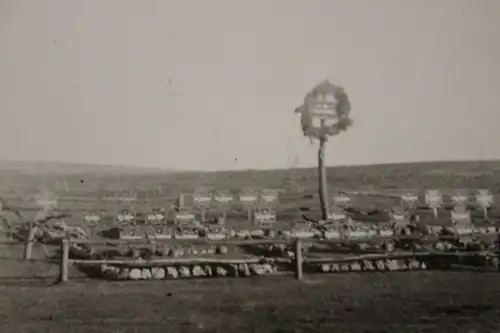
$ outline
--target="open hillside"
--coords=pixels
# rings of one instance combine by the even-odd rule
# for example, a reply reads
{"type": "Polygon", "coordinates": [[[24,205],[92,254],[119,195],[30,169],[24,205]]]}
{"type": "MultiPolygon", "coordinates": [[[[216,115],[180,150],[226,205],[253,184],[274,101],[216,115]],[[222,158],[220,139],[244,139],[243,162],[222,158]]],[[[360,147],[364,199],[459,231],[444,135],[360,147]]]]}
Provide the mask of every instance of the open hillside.
{"type": "MultiPolygon", "coordinates": [[[[237,190],[245,187],[262,188],[281,188],[293,183],[306,191],[316,187],[316,168],[271,170],[216,171],[212,172],[196,171],[179,171],[150,168],[120,167],[55,163],[19,162],[0,161],[0,185],[2,190],[7,189],[11,191],[13,187],[26,188],[46,187],[62,195],[78,195],[98,188],[110,190],[130,188],[140,192],[141,187],[159,189],[169,193],[175,190],[191,190],[197,186],[203,186],[237,190]]],[[[380,189],[417,188],[433,187],[440,188],[500,188],[500,161],[471,161],[467,162],[432,162],[331,167],[328,168],[328,182],[330,187],[350,190],[367,188],[380,189]]]]}
{"type": "MultiPolygon", "coordinates": [[[[53,285],[59,267],[44,262],[42,250],[36,247],[32,262],[21,262],[22,247],[2,247],[0,278],[0,321],[4,324],[2,332],[166,332],[218,332],[222,331],[271,332],[496,332],[499,326],[499,302],[498,273],[437,271],[381,273],[349,273],[334,276],[308,277],[301,282],[288,278],[272,278],[131,282],[89,281],[72,269],[72,279],[65,285],[53,285]]],[[[113,209],[102,205],[98,198],[114,192],[133,190],[142,198],[162,202],[172,200],[178,191],[189,191],[198,186],[236,190],[247,187],[276,188],[283,190],[277,219],[297,218],[300,213],[299,206],[317,207],[317,182],[315,169],[208,172],[125,172],[123,168],[105,172],[98,168],[62,168],[30,173],[29,168],[4,168],[0,170],[2,196],[11,204],[33,209],[32,196],[45,188],[58,194],[61,209],[74,213],[90,208],[113,209]]],[[[387,193],[412,188],[440,188],[444,190],[455,188],[487,188],[496,194],[500,188],[500,162],[436,162],[428,163],[378,165],[329,168],[329,190],[368,191],[387,193]]],[[[376,204],[390,205],[386,198],[376,204]]]]}
{"type": "MultiPolygon", "coordinates": [[[[317,170],[313,168],[282,170],[256,170],[208,172],[198,171],[180,172],[145,169],[142,173],[137,169],[99,167],[95,166],[67,166],[51,169],[40,169],[38,173],[31,172],[37,167],[20,163],[20,169],[0,167],[0,194],[10,205],[25,209],[34,209],[33,196],[47,191],[58,197],[60,209],[74,213],[90,210],[113,211],[112,207],[104,203],[102,199],[129,195],[132,191],[141,201],[136,203],[135,210],[146,210],[156,206],[168,208],[180,192],[192,192],[197,187],[230,190],[235,194],[246,188],[273,188],[281,191],[280,207],[276,213],[286,219],[301,217],[300,207],[306,206],[313,211],[317,210],[317,170]]],[[[330,167],[328,171],[328,187],[331,194],[339,190],[370,193],[397,194],[409,189],[439,188],[445,193],[455,188],[474,189],[485,188],[496,194],[500,189],[500,161],[482,161],[480,162],[439,162],[354,166],[330,167]]],[[[366,204],[390,204],[386,202],[378,203],[371,197],[366,204]]]]}

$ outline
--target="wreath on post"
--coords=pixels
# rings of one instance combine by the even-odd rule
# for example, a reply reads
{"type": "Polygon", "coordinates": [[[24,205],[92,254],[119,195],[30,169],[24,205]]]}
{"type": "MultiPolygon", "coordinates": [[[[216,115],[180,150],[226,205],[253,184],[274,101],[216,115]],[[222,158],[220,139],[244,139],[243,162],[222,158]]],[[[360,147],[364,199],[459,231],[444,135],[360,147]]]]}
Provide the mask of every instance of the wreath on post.
{"type": "Polygon", "coordinates": [[[306,96],[302,105],[295,110],[295,113],[301,113],[301,123],[303,134],[312,140],[313,138],[320,139],[325,139],[329,136],[333,136],[345,131],[352,126],[353,122],[349,116],[351,109],[351,105],[348,96],[343,87],[333,84],[326,80],[313,88],[306,96]],[[335,110],[337,118],[337,122],[321,127],[314,126],[313,121],[313,112],[320,99],[326,96],[333,96],[335,100],[335,110]]]}

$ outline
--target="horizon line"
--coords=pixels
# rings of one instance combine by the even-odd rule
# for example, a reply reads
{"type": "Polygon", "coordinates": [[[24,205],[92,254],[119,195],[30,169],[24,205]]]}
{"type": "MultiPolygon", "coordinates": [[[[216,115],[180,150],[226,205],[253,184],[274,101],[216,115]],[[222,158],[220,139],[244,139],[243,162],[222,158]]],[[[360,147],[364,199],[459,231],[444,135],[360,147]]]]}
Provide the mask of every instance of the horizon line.
{"type": "MultiPolygon", "coordinates": [[[[70,161],[44,161],[30,160],[0,159],[0,163],[21,163],[34,164],[38,163],[47,165],[54,164],[59,164],[62,166],[105,168],[132,169],[148,171],[152,171],[174,173],[200,173],[204,172],[209,173],[219,172],[272,171],[310,169],[317,168],[317,165],[301,166],[277,168],[252,168],[230,169],[177,169],[168,167],[141,165],[111,164],[99,164],[86,162],[70,161]]],[[[402,161],[394,161],[352,164],[344,164],[326,165],[327,168],[362,167],[398,165],[419,164],[452,163],[471,163],[494,162],[500,162],[500,159],[450,159],[446,160],[424,160],[402,161]]]]}

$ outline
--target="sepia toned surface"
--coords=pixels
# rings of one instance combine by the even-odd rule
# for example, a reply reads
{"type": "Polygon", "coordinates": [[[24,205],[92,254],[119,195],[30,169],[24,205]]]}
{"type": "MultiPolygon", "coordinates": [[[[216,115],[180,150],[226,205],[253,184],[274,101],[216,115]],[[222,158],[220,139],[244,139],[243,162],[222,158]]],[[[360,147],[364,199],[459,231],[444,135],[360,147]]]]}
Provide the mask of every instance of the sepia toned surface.
{"type": "MultiPolygon", "coordinates": [[[[2,247],[0,279],[1,315],[6,325],[2,332],[87,332],[164,332],[166,326],[169,332],[237,330],[267,332],[293,331],[300,332],[393,332],[466,332],[481,327],[481,333],[498,327],[500,290],[497,286],[498,273],[476,272],[441,272],[351,273],[329,276],[307,276],[305,281],[299,282],[289,278],[270,278],[132,282],[89,281],[81,272],[70,267],[71,280],[65,285],[52,285],[58,274],[58,266],[36,261],[43,258],[42,248],[34,248],[33,262],[25,263],[19,261],[23,249],[14,247],[2,247]]],[[[452,189],[475,188],[487,188],[496,195],[495,208],[491,212],[495,221],[500,218],[498,195],[500,166],[499,162],[414,164],[343,168],[329,168],[330,186],[349,192],[365,188],[376,190],[382,196],[368,198],[356,204],[365,205],[376,203],[377,207],[388,207],[399,200],[384,195],[396,192],[403,193],[428,185],[441,189],[447,202],[451,202],[452,189]],[[364,175],[366,185],[360,185],[360,175],[364,175]]],[[[126,175],[126,170],[121,175],[116,170],[114,174],[98,175],[101,184],[117,190],[135,188],[151,189],[161,184],[164,191],[178,183],[187,189],[203,184],[208,187],[241,188],[250,181],[268,188],[278,188],[281,181],[290,177],[286,171],[212,173],[126,175]]],[[[277,214],[285,220],[290,209],[298,215],[297,206],[310,205],[313,213],[319,209],[316,199],[309,202],[302,198],[316,191],[315,169],[292,170],[304,191],[283,187],[277,214]]],[[[71,174],[60,172],[52,178],[77,184],[65,195],[75,198],[86,195],[86,205],[95,205],[99,190],[91,184],[99,173],[89,169],[83,174],[71,174]],[[85,178],[83,185],[78,181],[85,178]]],[[[38,192],[37,185],[48,175],[40,175],[23,178],[8,177],[11,182],[6,190],[12,203],[21,194],[17,189],[23,189],[23,195],[38,192]]],[[[78,212],[78,200],[65,202],[66,209],[78,212]]],[[[237,224],[245,223],[245,212],[241,212],[243,218],[237,224]]],[[[3,171],[0,176],[5,177],[9,172],[3,171]]],[[[83,223],[69,219],[68,223],[83,223]]],[[[238,216],[234,211],[228,215],[238,216]]]]}
{"type": "Polygon", "coordinates": [[[183,332],[324,332],[496,332],[500,325],[498,273],[450,272],[416,272],[411,274],[403,273],[379,274],[381,273],[339,275],[300,282],[284,278],[216,281],[136,282],[114,284],[107,282],[72,282],[64,286],[41,287],[21,285],[0,285],[0,299],[3,327],[2,332],[10,333],[41,332],[76,332],[80,333],[115,332],[142,332],[146,333],[183,332]]]}
{"type": "Polygon", "coordinates": [[[500,67],[500,6],[498,0],[376,0],[134,1],[0,0],[0,249],[0,332],[450,332],[498,332],[500,327],[499,244],[495,242],[500,220],[500,161],[498,142],[500,67]],[[109,238],[142,238],[146,235],[210,239],[233,238],[234,244],[213,248],[177,247],[169,239],[159,252],[145,252],[129,243],[106,255],[104,245],[77,249],[75,237],[110,244],[109,238]],[[349,242],[331,223],[350,228],[346,238],[380,233],[433,231],[454,224],[456,233],[482,229],[483,241],[464,235],[430,245],[424,235],[414,243],[393,239],[375,244],[349,242]],[[273,266],[266,277],[244,265],[249,273],[196,275],[201,266],[185,262],[219,262],[244,260],[262,263],[267,250],[270,261],[283,255],[288,267],[273,266]],[[258,231],[268,238],[315,234],[321,228],[323,238],[342,239],[339,247],[321,240],[309,247],[297,238],[292,247],[243,246],[236,235],[258,231]],[[302,96],[320,81],[345,87],[354,112],[344,124],[340,113],[324,115],[343,98],[332,100],[319,93],[320,110],[302,96]],[[328,125],[353,125],[348,132],[321,142],[318,157],[305,125],[317,122],[293,111],[303,102],[328,125]],[[429,252],[429,260],[396,267],[397,261],[353,258],[349,264],[317,264],[348,254],[380,251],[375,256],[407,255],[416,257],[417,245],[429,252]],[[484,162],[388,164],[357,167],[349,165],[424,160],[480,160],[484,162]],[[200,235],[200,220],[217,221],[200,235]],[[174,220],[183,221],[174,232],[166,225],[174,220]],[[47,163],[42,161],[70,161],[97,165],[47,163]],[[180,267],[159,265],[178,260],[180,267]],[[275,273],[295,273],[296,280],[275,273]],[[90,275],[92,266],[103,274],[90,275]],[[117,271],[121,282],[110,279],[117,271]],[[420,206],[426,200],[433,208],[420,206]],[[136,265],[157,267],[138,269],[136,265]]]}

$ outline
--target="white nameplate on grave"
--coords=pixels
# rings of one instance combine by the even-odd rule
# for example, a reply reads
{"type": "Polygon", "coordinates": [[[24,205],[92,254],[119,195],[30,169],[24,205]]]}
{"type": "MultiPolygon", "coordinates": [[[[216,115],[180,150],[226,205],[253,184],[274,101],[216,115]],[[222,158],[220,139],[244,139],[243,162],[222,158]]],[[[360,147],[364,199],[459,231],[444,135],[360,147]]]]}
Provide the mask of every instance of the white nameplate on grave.
{"type": "Polygon", "coordinates": [[[351,199],[350,197],[344,194],[340,194],[342,195],[335,196],[333,199],[333,203],[336,205],[340,205],[344,206],[350,203],[351,199]]]}
{"type": "Polygon", "coordinates": [[[392,213],[391,215],[393,220],[396,221],[404,221],[406,218],[404,214],[392,213]]]}
{"type": "Polygon", "coordinates": [[[241,193],[238,198],[240,202],[245,204],[257,202],[257,198],[256,194],[252,193],[241,193]]]}
{"type": "Polygon", "coordinates": [[[476,201],[479,206],[484,208],[488,208],[492,206],[494,201],[493,195],[492,194],[489,190],[481,189],[477,190],[476,197],[476,201]]]}
{"type": "Polygon", "coordinates": [[[340,221],[345,220],[347,219],[347,215],[346,215],[344,210],[342,207],[343,205],[339,206],[334,206],[330,208],[330,210],[328,214],[328,220],[336,221],[340,221]]]}
{"type": "Polygon", "coordinates": [[[417,204],[419,200],[419,198],[418,194],[411,192],[401,196],[401,200],[404,204],[408,205],[413,206],[417,204]]]}
{"type": "Polygon", "coordinates": [[[176,213],[175,215],[175,219],[180,221],[184,221],[195,220],[195,215],[191,213],[176,213]]]}
{"type": "Polygon", "coordinates": [[[261,199],[265,204],[269,204],[273,203],[277,201],[278,195],[277,191],[273,190],[262,190],[259,195],[261,199]]]}
{"type": "Polygon", "coordinates": [[[214,195],[214,200],[217,202],[221,204],[228,204],[232,202],[233,200],[233,199],[232,195],[223,193],[218,193],[214,195]]]}
{"type": "Polygon", "coordinates": [[[467,193],[464,191],[455,191],[452,196],[452,203],[455,205],[465,204],[468,203],[469,199],[467,193]]]}
{"type": "Polygon", "coordinates": [[[276,196],[274,195],[261,195],[261,197],[265,202],[270,203],[276,200],[276,196]]]}
{"type": "Polygon", "coordinates": [[[259,212],[255,213],[255,218],[257,222],[275,222],[276,220],[276,215],[273,213],[257,213],[259,212]]]}
{"type": "Polygon", "coordinates": [[[118,214],[117,219],[121,222],[132,222],[130,221],[134,220],[134,215],[133,215],[129,213],[120,213],[122,214],[118,214]]]}
{"type": "Polygon", "coordinates": [[[198,204],[203,204],[210,203],[212,200],[212,196],[211,196],[207,194],[196,194],[194,197],[194,201],[198,204]]]}
{"type": "Polygon", "coordinates": [[[441,192],[438,190],[426,190],[425,195],[425,202],[429,207],[434,208],[434,207],[438,208],[442,205],[443,201],[441,192]]]}
{"type": "Polygon", "coordinates": [[[165,216],[163,214],[157,213],[149,213],[147,216],[147,220],[152,222],[157,221],[161,221],[165,220],[165,216]]]}
{"type": "Polygon", "coordinates": [[[89,214],[84,217],[84,221],[87,223],[96,223],[100,221],[101,219],[102,218],[98,215],[93,214],[89,214]]]}
{"type": "Polygon", "coordinates": [[[346,219],[346,215],[345,213],[337,212],[331,212],[330,214],[329,212],[328,218],[329,220],[338,221],[344,220],[346,219]]]}

